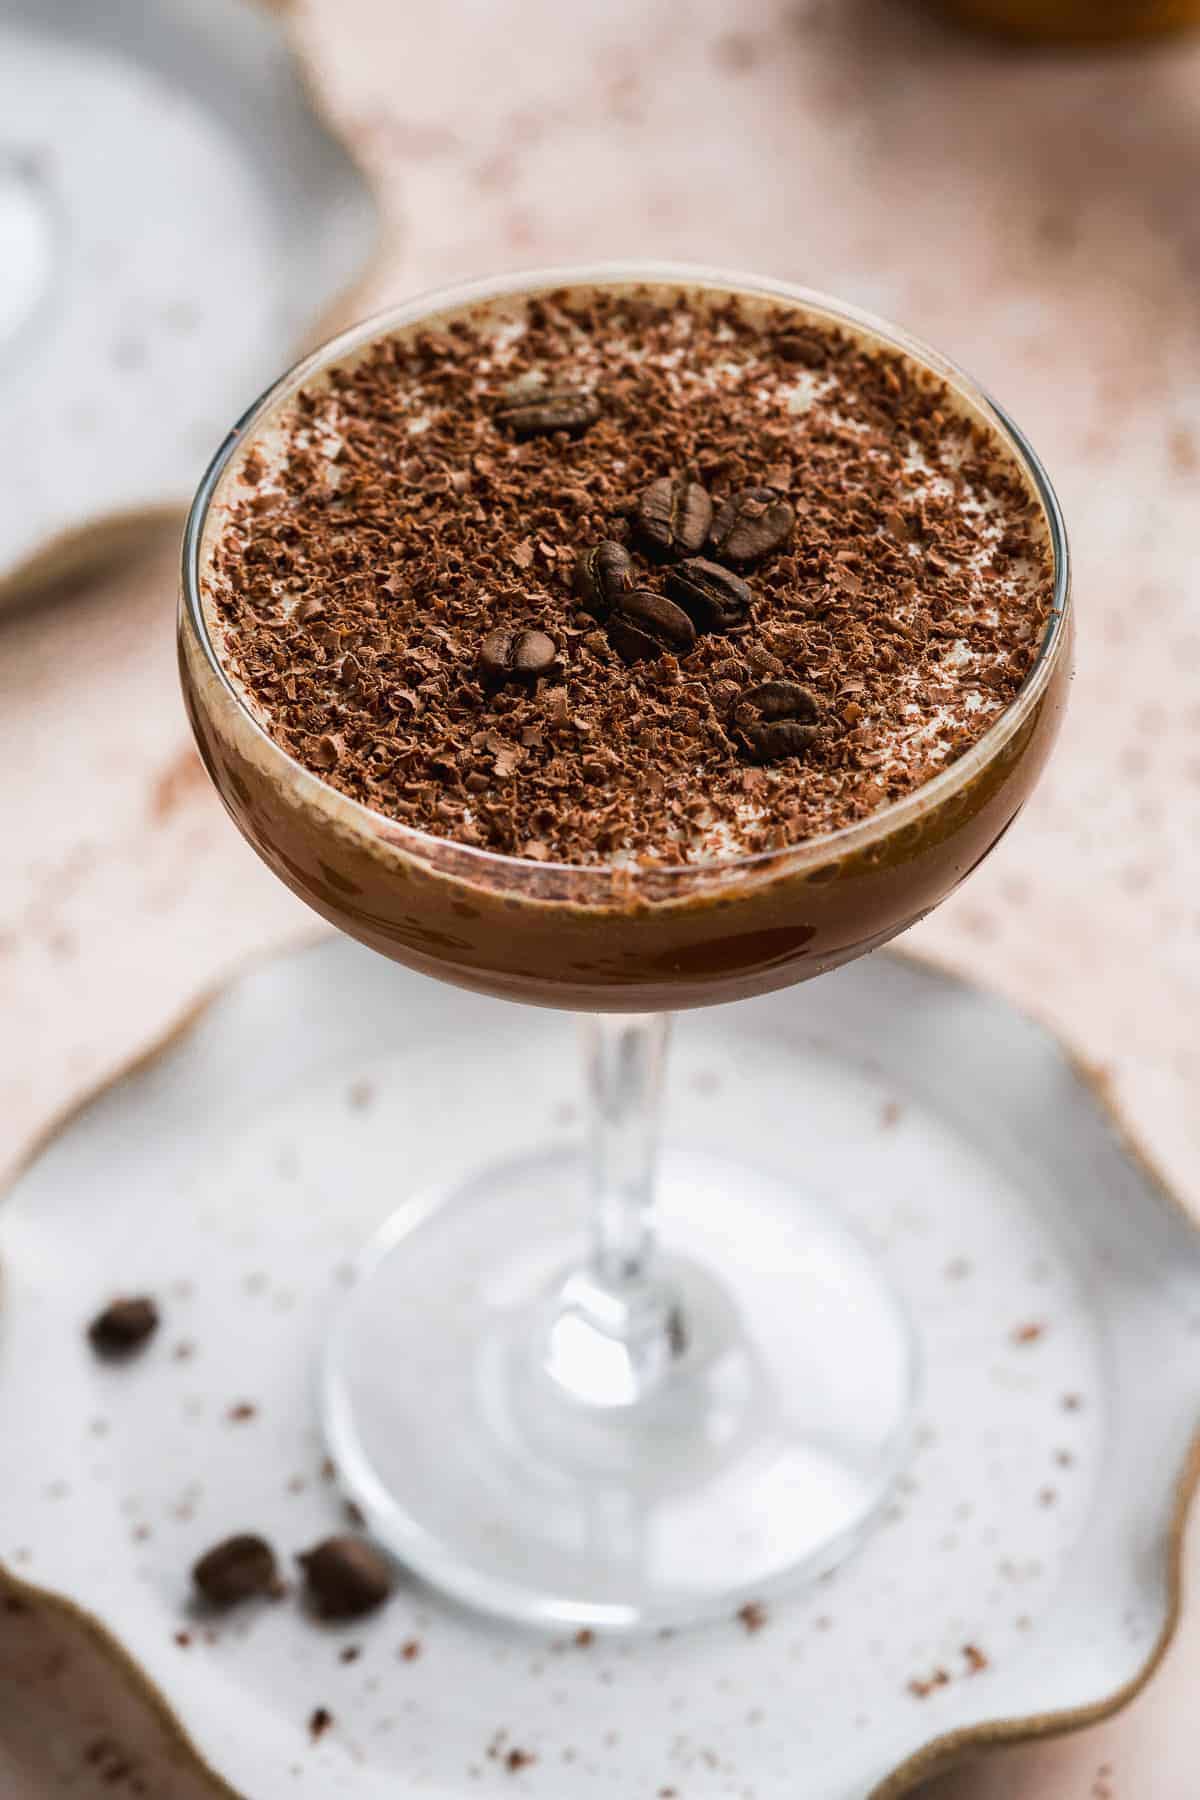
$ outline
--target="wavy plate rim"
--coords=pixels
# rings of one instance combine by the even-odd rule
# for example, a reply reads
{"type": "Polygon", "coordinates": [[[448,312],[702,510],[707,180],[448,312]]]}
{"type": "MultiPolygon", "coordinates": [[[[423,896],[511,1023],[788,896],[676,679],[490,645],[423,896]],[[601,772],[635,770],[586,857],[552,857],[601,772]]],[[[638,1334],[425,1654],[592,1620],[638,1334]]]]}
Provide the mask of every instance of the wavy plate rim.
{"type": "MultiPolygon", "coordinates": [[[[1163,1570],[1166,1601],[1161,1628],[1142,1665],[1115,1690],[1081,1706],[984,1721],[935,1735],[865,1793],[864,1800],[902,1800],[923,1782],[960,1765],[975,1755],[1068,1736],[1118,1715],[1148,1687],[1176,1637],[1183,1609],[1183,1560],[1186,1529],[1200,1482],[1200,1423],[1174,1480],[1163,1570]]],[[[0,1208],[28,1171],[80,1118],[118,1088],[159,1065],[197,1031],[220,1001],[242,981],[270,963],[310,952],[338,938],[327,930],[307,930],[244,956],[190,1000],[157,1034],[59,1109],[31,1136],[0,1180],[0,1208]]],[[[945,986],[981,995],[1016,1012],[1050,1040],[1110,1126],[1120,1148],[1194,1235],[1200,1237],[1198,1221],[1120,1108],[1106,1074],[1073,1048],[1044,1016],[995,989],[971,980],[933,954],[892,947],[878,953],[888,959],[917,964],[945,986]]],[[[50,1609],[84,1631],[146,1703],[173,1747],[190,1761],[192,1773],[208,1783],[217,1800],[254,1800],[233,1788],[200,1750],[165,1692],[98,1615],[56,1590],[23,1580],[0,1559],[0,1590],[50,1609]]]]}

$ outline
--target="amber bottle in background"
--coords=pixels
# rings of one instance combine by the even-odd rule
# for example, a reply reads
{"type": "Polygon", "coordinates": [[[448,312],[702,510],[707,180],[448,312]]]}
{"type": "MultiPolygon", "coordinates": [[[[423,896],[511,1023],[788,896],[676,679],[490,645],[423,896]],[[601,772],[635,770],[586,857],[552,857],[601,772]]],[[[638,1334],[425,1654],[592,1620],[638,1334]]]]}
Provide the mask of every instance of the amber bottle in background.
{"type": "Polygon", "coordinates": [[[1142,39],[1191,26],[1200,26],[1200,0],[937,0],[942,11],[958,21],[1034,42],[1083,43],[1142,39]]]}

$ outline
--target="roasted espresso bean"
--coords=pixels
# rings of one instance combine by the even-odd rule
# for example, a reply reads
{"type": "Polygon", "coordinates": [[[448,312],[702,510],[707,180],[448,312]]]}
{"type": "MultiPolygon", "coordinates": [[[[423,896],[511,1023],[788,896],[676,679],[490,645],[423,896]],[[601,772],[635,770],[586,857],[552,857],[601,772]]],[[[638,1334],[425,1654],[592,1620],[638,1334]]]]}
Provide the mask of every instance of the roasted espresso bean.
{"type": "Polygon", "coordinates": [[[480,648],[478,661],[480,671],[486,681],[494,684],[512,680],[532,682],[553,669],[557,656],[557,648],[552,638],[540,630],[499,628],[485,638],[480,648]]]}
{"type": "Polygon", "coordinates": [[[116,1299],[92,1321],[88,1328],[88,1337],[95,1351],[105,1357],[124,1357],[141,1348],[155,1332],[159,1323],[159,1313],[154,1301],[146,1296],[116,1299]]]}
{"type": "Polygon", "coordinates": [[[304,1573],[308,1598],[320,1616],[329,1619],[349,1619],[363,1616],[382,1604],[391,1593],[395,1578],[393,1565],[365,1539],[348,1536],[336,1536],[325,1540],[297,1558],[304,1573]]]}
{"type": "Polygon", "coordinates": [[[503,398],[496,403],[493,416],[497,424],[519,438],[563,432],[574,437],[580,435],[600,417],[601,406],[596,395],[583,389],[559,387],[503,398]]]}
{"type": "Polygon", "coordinates": [[[766,487],[746,488],[725,500],[718,510],[712,524],[710,541],[717,557],[737,564],[752,563],[781,548],[792,532],[796,516],[792,505],[774,490],[766,487]]]}
{"type": "Polygon", "coordinates": [[[820,709],[817,701],[810,691],[795,683],[781,680],[764,682],[743,692],[734,709],[733,721],[736,732],[747,754],[756,762],[768,763],[803,753],[815,741],[819,729],[820,709]]]}
{"type": "Polygon", "coordinates": [[[790,330],[777,335],[772,340],[772,349],[783,361],[812,368],[823,368],[827,363],[829,351],[821,333],[815,330],[790,330]]]}
{"type": "Polygon", "coordinates": [[[265,1539],[251,1534],[238,1534],[218,1543],[196,1562],[192,1571],[193,1582],[204,1599],[214,1606],[229,1607],[248,1598],[279,1595],[282,1590],[274,1553],[265,1539]]]}
{"type": "Polygon", "coordinates": [[[575,583],[576,593],[585,609],[602,621],[620,596],[631,591],[634,585],[634,569],[631,557],[623,546],[613,541],[604,541],[580,552],[576,562],[575,583]]]}
{"type": "Polygon", "coordinates": [[[667,570],[664,582],[670,595],[688,614],[699,632],[726,632],[747,617],[752,598],[751,588],[740,576],[716,563],[698,557],[690,558],[667,570]]]}
{"type": "Polygon", "coordinates": [[[638,499],[635,517],[639,535],[651,553],[662,559],[691,555],[702,548],[712,523],[712,501],[706,490],[696,482],[683,475],[661,477],[649,485],[638,499]]]}
{"type": "Polygon", "coordinates": [[[665,653],[686,654],[696,643],[696,632],[688,615],[670,600],[649,589],[639,589],[619,597],[606,623],[607,634],[613,646],[627,663],[653,659],[665,653]]]}

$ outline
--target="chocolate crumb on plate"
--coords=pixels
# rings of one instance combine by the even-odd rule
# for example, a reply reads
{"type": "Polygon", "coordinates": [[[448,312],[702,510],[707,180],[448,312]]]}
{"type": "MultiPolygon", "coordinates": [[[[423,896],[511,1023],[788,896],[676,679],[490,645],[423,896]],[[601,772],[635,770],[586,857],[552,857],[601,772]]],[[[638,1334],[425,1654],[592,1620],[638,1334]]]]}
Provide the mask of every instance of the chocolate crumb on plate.
{"type": "Polygon", "coordinates": [[[201,1597],[211,1605],[226,1608],[255,1597],[278,1597],[283,1589],[274,1552],[268,1542],[256,1534],[238,1533],[217,1543],[195,1563],[192,1570],[193,1583],[201,1597]]]}
{"type": "Polygon", "coordinates": [[[104,1358],[113,1359],[125,1358],[142,1349],[158,1329],[160,1317],[156,1302],[148,1296],[118,1298],[109,1303],[89,1324],[87,1334],[93,1349],[104,1358]]]}
{"type": "Polygon", "coordinates": [[[389,1597],[395,1582],[394,1565],[362,1537],[332,1536],[296,1558],[305,1576],[306,1595],[315,1612],[325,1620],[343,1620],[359,1618],[376,1609],[389,1597]]]}
{"type": "Polygon", "coordinates": [[[753,1601],[747,1603],[740,1608],[736,1616],[748,1634],[753,1635],[764,1628],[768,1620],[768,1614],[764,1604],[753,1601]]]}
{"type": "Polygon", "coordinates": [[[913,1677],[907,1684],[907,1690],[915,1699],[928,1699],[936,1691],[949,1685],[951,1678],[947,1671],[939,1666],[933,1670],[928,1678],[913,1677]]]}
{"type": "Polygon", "coordinates": [[[334,1724],[334,1716],[330,1710],[322,1705],[311,1711],[308,1722],[308,1729],[311,1740],[316,1743],[334,1724]]]}

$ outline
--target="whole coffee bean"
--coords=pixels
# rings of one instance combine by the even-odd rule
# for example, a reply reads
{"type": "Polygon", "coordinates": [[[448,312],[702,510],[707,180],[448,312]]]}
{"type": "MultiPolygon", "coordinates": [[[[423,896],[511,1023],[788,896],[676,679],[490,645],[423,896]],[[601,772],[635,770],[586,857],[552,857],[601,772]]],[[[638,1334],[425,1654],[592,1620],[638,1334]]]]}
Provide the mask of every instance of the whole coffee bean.
{"type": "Polygon", "coordinates": [[[273,1550],[265,1540],[253,1534],[237,1534],[217,1544],[200,1558],[193,1567],[192,1578],[199,1593],[213,1606],[228,1607],[253,1597],[276,1596],[283,1591],[273,1550]]]}
{"type": "Polygon", "coordinates": [[[742,622],[748,614],[752,598],[751,588],[740,576],[716,563],[698,557],[690,558],[667,570],[664,582],[670,595],[688,614],[699,632],[719,632],[728,630],[742,622]]]}
{"type": "Polygon", "coordinates": [[[94,1318],[88,1328],[88,1337],[95,1351],[105,1357],[124,1357],[141,1348],[155,1332],[159,1323],[159,1312],[153,1300],[145,1296],[118,1298],[94,1318]]]}
{"type": "Polygon", "coordinates": [[[493,413],[496,424],[520,438],[563,432],[572,436],[580,435],[599,418],[601,409],[597,395],[582,389],[569,387],[555,387],[516,396],[506,396],[496,403],[493,413]]]}
{"type": "Polygon", "coordinates": [[[756,762],[767,763],[803,753],[816,739],[819,728],[820,710],[817,700],[809,690],[793,682],[779,680],[764,682],[743,692],[734,709],[733,724],[746,753],[756,762]]]}
{"type": "Polygon", "coordinates": [[[347,1619],[361,1617],[383,1603],[392,1591],[395,1579],[394,1568],[385,1556],[364,1539],[350,1536],[336,1536],[324,1540],[296,1558],[304,1573],[308,1597],[319,1615],[328,1619],[347,1619]]]}
{"type": "Polygon", "coordinates": [[[478,660],[480,672],[489,683],[502,683],[509,680],[534,681],[551,670],[557,660],[557,648],[553,639],[542,631],[529,629],[500,628],[487,635],[480,648],[478,660]]]}
{"type": "Polygon", "coordinates": [[[639,497],[635,515],[638,532],[650,552],[661,559],[694,554],[702,548],[712,523],[712,501],[706,489],[682,474],[660,478],[650,484],[639,497]]]}
{"type": "Polygon", "coordinates": [[[752,486],[730,497],[722,503],[712,524],[710,540],[718,557],[737,564],[751,563],[781,548],[792,532],[796,516],[792,504],[770,488],[752,486]]]}
{"type": "Polygon", "coordinates": [[[828,359],[828,347],[820,333],[814,330],[795,329],[785,331],[773,337],[772,346],[776,355],[786,362],[814,368],[824,367],[828,359]]]}
{"type": "Polygon", "coordinates": [[[632,590],[634,583],[633,559],[622,545],[612,541],[603,541],[580,552],[576,562],[575,581],[576,593],[585,609],[601,620],[605,618],[618,597],[632,590]]]}
{"type": "Polygon", "coordinates": [[[607,635],[613,646],[627,663],[653,659],[665,653],[686,654],[696,643],[695,628],[687,614],[670,600],[649,589],[639,589],[620,596],[606,622],[607,635]]]}

